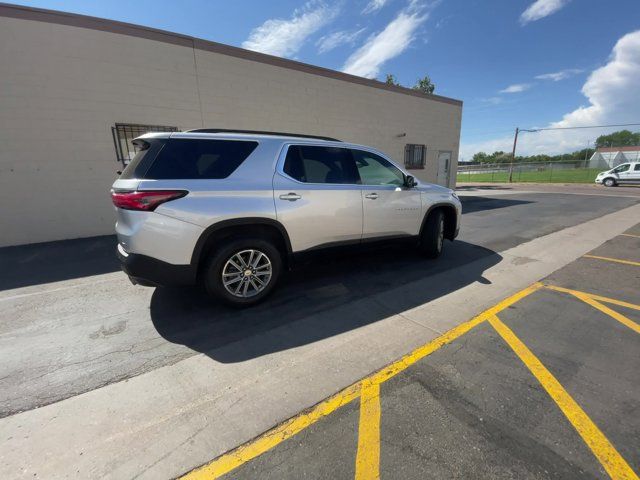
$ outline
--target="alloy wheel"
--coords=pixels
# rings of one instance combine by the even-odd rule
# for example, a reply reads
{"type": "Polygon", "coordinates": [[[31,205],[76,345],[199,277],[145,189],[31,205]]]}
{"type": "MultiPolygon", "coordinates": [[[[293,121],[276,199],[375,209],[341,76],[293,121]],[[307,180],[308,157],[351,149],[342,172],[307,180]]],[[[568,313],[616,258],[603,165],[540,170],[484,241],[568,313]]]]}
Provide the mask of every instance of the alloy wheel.
{"type": "Polygon", "coordinates": [[[222,283],[224,287],[231,295],[241,298],[250,298],[262,292],[269,284],[271,280],[273,271],[271,262],[269,258],[265,253],[255,249],[246,249],[238,252],[232,255],[226,262],[222,270],[222,283]]]}

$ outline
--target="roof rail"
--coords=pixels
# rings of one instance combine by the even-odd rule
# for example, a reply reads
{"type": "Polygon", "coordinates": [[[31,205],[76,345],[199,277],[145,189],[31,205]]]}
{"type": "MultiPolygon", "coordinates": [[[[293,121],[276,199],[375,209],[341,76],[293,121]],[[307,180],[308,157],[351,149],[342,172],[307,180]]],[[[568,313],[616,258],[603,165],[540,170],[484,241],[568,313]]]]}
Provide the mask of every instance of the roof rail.
{"type": "Polygon", "coordinates": [[[202,128],[198,129],[187,130],[186,133],[238,133],[245,134],[268,135],[279,136],[294,137],[318,139],[323,140],[340,142],[342,141],[331,137],[295,133],[267,131],[249,130],[223,129],[217,129],[202,128]]]}

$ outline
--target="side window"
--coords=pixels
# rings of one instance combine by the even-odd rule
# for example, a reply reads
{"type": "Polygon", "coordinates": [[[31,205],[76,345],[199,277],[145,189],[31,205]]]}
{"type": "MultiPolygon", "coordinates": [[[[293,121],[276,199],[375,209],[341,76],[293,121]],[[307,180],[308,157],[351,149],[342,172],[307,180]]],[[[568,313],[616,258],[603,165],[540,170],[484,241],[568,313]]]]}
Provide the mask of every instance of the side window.
{"type": "Polygon", "coordinates": [[[400,186],[404,185],[404,173],[388,161],[380,156],[369,152],[358,150],[352,150],[358,172],[363,185],[391,185],[400,186]]]}
{"type": "Polygon", "coordinates": [[[146,179],[222,179],[227,177],[236,170],[257,146],[257,142],[247,141],[223,140],[179,139],[170,139],[166,143],[145,175],[146,179]]]}
{"type": "Polygon", "coordinates": [[[351,184],[357,183],[357,174],[350,151],[344,148],[337,147],[307,146],[289,146],[283,169],[284,173],[297,180],[306,183],[351,184]]]}
{"type": "Polygon", "coordinates": [[[634,170],[635,171],[640,171],[640,163],[639,163],[635,165],[634,170]]]}
{"type": "Polygon", "coordinates": [[[616,173],[620,173],[629,170],[630,166],[630,164],[624,164],[619,166],[613,171],[616,173]]]}

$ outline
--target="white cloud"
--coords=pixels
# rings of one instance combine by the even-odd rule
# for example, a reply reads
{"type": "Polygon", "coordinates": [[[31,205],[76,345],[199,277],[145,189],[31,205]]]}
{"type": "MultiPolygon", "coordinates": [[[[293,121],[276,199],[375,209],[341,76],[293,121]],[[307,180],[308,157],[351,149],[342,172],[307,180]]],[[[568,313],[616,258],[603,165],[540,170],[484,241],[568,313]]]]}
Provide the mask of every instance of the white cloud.
{"type": "MultiPolygon", "coordinates": [[[[582,88],[582,92],[588,100],[588,105],[580,107],[564,115],[561,120],[550,123],[548,127],[567,127],[633,123],[640,122],[640,29],[621,37],[614,47],[608,63],[592,72],[582,88]]],[[[556,154],[585,148],[590,141],[591,145],[597,136],[622,128],[616,127],[604,129],[557,130],[523,134],[518,143],[518,154],[534,154],[539,153],[556,154]]],[[[510,151],[513,140],[512,135],[472,144],[462,144],[461,153],[466,159],[478,151],[492,152],[497,150],[510,151]]]]}
{"type": "Polygon", "coordinates": [[[243,42],[242,47],[247,49],[269,54],[286,57],[294,55],[302,46],[308,37],[334,19],[338,12],[338,8],[329,6],[322,1],[311,0],[301,8],[294,11],[290,19],[269,19],[259,26],[252,30],[247,40],[243,42]]]}
{"type": "Polygon", "coordinates": [[[582,88],[582,92],[589,100],[589,106],[581,107],[565,115],[562,120],[552,125],[555,126],[570,126],[609,123],[628,123],[637,122],[640,109],[640,29],[622,37],[615,45],[609,62],[604,66],[593,71],[582,88]]]}
{"type": "Polygon", "coordinates": [[[385,6],[385,4],[387,4],[389,0],[370,0],[369,2],[362,12],[364,14],[372,13],[379,10],[385,6]]]}
{"type": "Polygon", "coordinates": [[[329,34],[322,37],[316,42],[316,45],[320,54],[325,53],[345,44],[353,45],[354,41],[367,29],[363,28],[355,31],[340,31],[329,34]]]}
{"type": "Polygon", "coordinates": [[[535,79],[546,80],[551,80],[555,82],[563,80],[583,72],[583,70],[579,69],[566,69],[557,72],[544,74],[536,76],[535,79]]]}
{"type": "Polygon", "coordinates": [[[524,25],[530,22],[536,21],[546,17],[558,11],[571,1],[569,0],[536,0],[521,14],[520,19],[521,24],[524,25]]]}
{"type": "Polygon", "coordinates": [[[523,83],[519,84],[513,84],[499,91],[499,93],[519,93],[527,90],[531,88],[531,84],[523,83]]]}
{"type": "Polygon", "coordinates": [[[380,32],[369,37],[367,41],[347,59],[342,70],[347,73],[370,78],[376,77],[379,73],[381,66],[387,61],[403,53],[411,44],[414,40],[417,29],[427,18],[428,14],[423,11],[423,7],[415,1],[411,1],[408,7],[404,9],[380,32]]]}

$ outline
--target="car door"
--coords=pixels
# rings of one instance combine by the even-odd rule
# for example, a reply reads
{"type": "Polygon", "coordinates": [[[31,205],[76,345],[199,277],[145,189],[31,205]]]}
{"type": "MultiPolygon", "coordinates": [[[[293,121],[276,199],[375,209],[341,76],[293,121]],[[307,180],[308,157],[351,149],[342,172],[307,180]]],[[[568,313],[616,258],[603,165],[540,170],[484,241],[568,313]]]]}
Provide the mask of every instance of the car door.
{"type": "Polygon", "coordinates": [[[640,163],[634,163],[636,164],[632,164],[632,168],[630,176],[630,182],[636,183],[640,183],[640,163]]]}
{"type": "Polygon", "coordinates": [[[391,162],[380,155],[366,150],[352,149],[353,155],[362,186],[363,204],[363,239],[415,235],[419,233],[422,217],[421,195],[418,189],[405,187],[405,174],[391,162]]]}
{"type": "Polygon", "coordinates": [[[277,218],[285,227],[289,235],[293,251],[297,252],[314,248],[339,244],[360,242],[362,234],[362,200],[360,187],[357,183],[357,172],[349,149],[337,146],[305,144],[287,144],[280,157],[273,182],[274,196],[277,218]]]}
{"type": "Polygon", "coordinates": [[[622,164],[615,168],[613,172],[615,173],[617,177],[617,181],[620,183],[628,183],[630,179],[630,172],[631,174],[630,167],[631,165],[627,163],[628,164],[622,164]]]}

